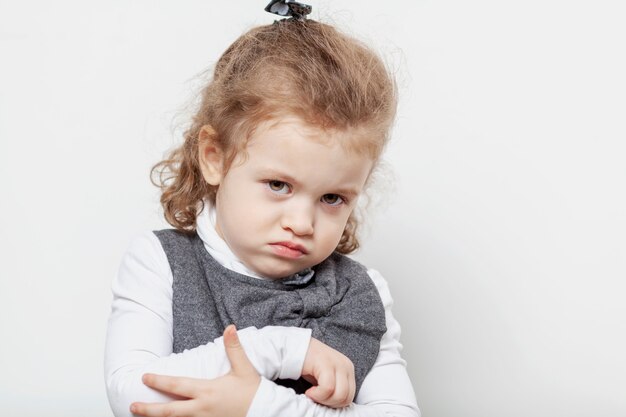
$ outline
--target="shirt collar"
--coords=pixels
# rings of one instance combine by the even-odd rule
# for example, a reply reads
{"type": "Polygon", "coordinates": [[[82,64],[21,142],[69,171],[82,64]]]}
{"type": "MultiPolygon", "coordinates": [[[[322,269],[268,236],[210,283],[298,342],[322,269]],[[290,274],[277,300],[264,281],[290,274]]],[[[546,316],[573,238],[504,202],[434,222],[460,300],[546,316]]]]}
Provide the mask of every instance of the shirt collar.
{"type": "Polygon", "coordinates": [[[261,279],[270,279],[262,276],[252,271],[243,264],[232,251],[225,241],[219,235],[215,228],[215,219],[216,215],[214,207],[211,203],[205,200],[204,208],[197,218],[197,232],[209,254],[223,266],[229,269],[242,274],[261,279]]]}

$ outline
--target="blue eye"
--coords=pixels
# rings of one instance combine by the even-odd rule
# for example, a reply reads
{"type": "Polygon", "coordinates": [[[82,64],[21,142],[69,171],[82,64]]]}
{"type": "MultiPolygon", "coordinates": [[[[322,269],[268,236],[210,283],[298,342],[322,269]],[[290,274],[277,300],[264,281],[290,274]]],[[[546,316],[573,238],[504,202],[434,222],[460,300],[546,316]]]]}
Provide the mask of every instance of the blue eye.
{"type": "Polygon", "coordinates": [[[346,202],[345,201],[341,196],[340,196],[336,194],[325,194],[321,199],[323,202],[331,206],[338,206],[346,202]]]}
{"type": "Polygon", "coordinates": [[[270,190],[278,194],[286,194],[288,193],[290,189],[288,184],[282,181],[274,180],[272,180],[267,182],[267,186],[268,186],[270,190]]]}

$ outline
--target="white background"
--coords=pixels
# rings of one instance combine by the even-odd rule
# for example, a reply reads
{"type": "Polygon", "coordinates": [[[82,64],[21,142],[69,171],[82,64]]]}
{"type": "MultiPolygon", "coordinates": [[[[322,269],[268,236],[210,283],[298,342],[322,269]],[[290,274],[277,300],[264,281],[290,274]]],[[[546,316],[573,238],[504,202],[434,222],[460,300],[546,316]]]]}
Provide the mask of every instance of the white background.
{"type": "MultiPolygon", "coordinates": [[[[386,159],[394,172],[395,192],[382,182],[374,193],[380,203],[372,212],[368,233],[358,259],[384,272],[396,301],[394,312],[403,326],[404,352],[422,412],[427,417],[622,417],[626,415],[626,24],[624,1],[491,0],[401,1],[312,1],[315,18],[333,22],[377,48],[396,71],[401,91],[400,112],[386,159]]],[[[253,25],[271,23],[275,18],[262,11],[266,1],[1,1],[0,15],[0,416],[110,417],[103,384],[102,357],[112,278],[131,238],[142,231],[168,227],[161,217],[157,189],[150,184],[147,172],[180,137],[200,75],[238,35],[253,25]]]]}

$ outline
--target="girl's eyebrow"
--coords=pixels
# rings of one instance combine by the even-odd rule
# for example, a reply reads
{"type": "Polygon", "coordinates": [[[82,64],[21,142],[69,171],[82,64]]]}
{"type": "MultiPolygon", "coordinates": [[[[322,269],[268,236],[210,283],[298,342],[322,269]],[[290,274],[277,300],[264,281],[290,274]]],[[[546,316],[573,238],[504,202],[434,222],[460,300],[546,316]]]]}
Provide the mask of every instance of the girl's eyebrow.
{"type": "Polygon", "coordinates": [[[266,169],[261,171],[261,175],[264,177],[271,178],[276,178],[282,180],[284,180],[289,183],[295,185],[300,185],[300,183],[288,174],[274,170],[275,169],[266,169]]]}
{"type": "MultiPolygon", "coordinates": [[[[298,186],[302,184],[294,178],[288,174],[271,169],[266,169],[261,171],[261,175],[266,178],[275,178],[289,183],[290,184],[298,186]]],[[[337,188],[334,192],[341,195],[352,198],[360,194],[359,193],[358,190],[351,188],[337,188]]]]}
{"type": "Polygon", "coordinates": [[[352,189],[338,189],[337,191],[336,189],[336,194],[338,194],[347,198],[351,200],[357,196],[358,196],[359,193],[356,190],[352,189]]]}

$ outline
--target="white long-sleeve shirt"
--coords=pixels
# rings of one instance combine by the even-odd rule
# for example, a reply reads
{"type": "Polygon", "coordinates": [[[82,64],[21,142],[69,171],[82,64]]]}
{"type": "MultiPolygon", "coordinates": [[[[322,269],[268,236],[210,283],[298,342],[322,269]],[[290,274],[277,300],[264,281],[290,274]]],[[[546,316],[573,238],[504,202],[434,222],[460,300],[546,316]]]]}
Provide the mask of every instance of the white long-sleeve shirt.
{"type": "MultiPolygon", "coordinates": [[[[134,401],[151,402],[168,402],[173,398],[143,385],[140,377],[145,373],[152,373],[210,379],[225,375],[231,369],[221,337],[214,341],[180,353],[173,353],[172,274],[166,255],[156,235],[147,231],[133,239],[122,260],[118,274],[112,285],[113,296],[112,309],[108,325],[105,353],[105,378],[110,405],[116,417],[130,417],[129,405],[134,401]]],[[[400,327],[390,311],[393,303],[386,281],[377,271],[369,269],[368,273],[378,290],[385,309],[387,332],[382,336],[379,354],[373,367],[367,375],[353,404],[347,408],[335,409],[317,404],[304,395],[298,395],[293,390],[274,384],[273,379],[297,379],[300,375],[311,337],[310,329],[276,326],[239,329],[238,334],[245,351],[262,378],[261,383],[250,406],[247,417],[263,417],[390,416],[415,417],[420,415],[411,383],[406,370],[406,362],[401,358],[400,327]]],[[[226,268],[261,279],[241,263],[214,229],[214,212],[208,203],[198,218],[197,231],[210,255],[226,268]]]]}

